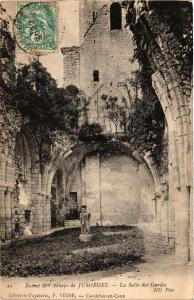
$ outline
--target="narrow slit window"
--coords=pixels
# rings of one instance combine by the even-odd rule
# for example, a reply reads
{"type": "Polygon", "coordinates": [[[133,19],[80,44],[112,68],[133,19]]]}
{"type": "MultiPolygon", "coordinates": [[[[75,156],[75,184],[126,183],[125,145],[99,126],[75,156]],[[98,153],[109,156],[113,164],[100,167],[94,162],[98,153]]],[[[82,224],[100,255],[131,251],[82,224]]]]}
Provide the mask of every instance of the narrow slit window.
{"type": "Polygon", "coordinates": [[[99,82],[99,70],[94,70],[93,73],[93,81],[95,82],[99,82]]]}
{"type": "Polygon", "coordinates": [[[93,12],[93,22],[94,22],[96,18],[96,14],[94,10],[93,12]]]}

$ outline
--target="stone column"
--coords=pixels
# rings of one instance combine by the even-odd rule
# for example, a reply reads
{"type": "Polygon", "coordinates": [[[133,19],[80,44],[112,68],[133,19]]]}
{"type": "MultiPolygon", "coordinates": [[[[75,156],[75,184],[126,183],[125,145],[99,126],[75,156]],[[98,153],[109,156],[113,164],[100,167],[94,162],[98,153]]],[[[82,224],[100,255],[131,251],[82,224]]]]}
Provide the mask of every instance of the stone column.
{"type": "MultiPolygon", "coordinates": [[[[190,199],[189,186],[187,186],[187,174],[190,167],[186,163],[189,154],[186,150],[188,147],[188,121],[186,118],[183,125],[183,116],[181,115],[182,111],[180,105],[183,96],[179,90],[179,86],[175,84],[168,85],[168,92],[166,83],[159,72],[157,72],[152,75],[152,80],[153,86],[164,110],[168,126],[169,148],[169,200],[171,204],[170,213],[171,217],[173,214],[172,206],[174,203],[175,211],[175,242],[176,260],[180,263],[185,263],[189,261],[190,257],[189,240],[190,218],[190,199]]],[[[170,227],[173,228],[173,223],[170,219],[170,227]]]]}
{"type": "MultiPolygon", "coordinates": [[[[169,216],[170,220],[171,235],[174,228],[175,234],[175,245],[176,261],[179,263],[187,263],[190,259],[189,229],[190,227],[190,198],[189,187],[186,186],[184,181],[187,166],[183,165],[184,157],[180,157],[180,151],[181,145],[178,139],[176,130],[171,129],[171,125],[169,125],[169,155],[170,159],[169,166],[169,192],[170,212],[169,216]],[[172,219],[174,214],[175,220],[172,219]]],[[[172,241],[172,235],[171,238],[172,241]]]]}
{"type": "Polygon", "coordinates": [[[41,196],[41,202],[42,218],[42,231],[46,231],[46,222],[47,224],[46,219],[46,196],[47,195],[43,194],[41,196]]]}
{"type": "Polygon", "coordinates": [[[12,237],[14,236],[15,226],[15,200],[14,187],[11,194],[11,212],[12,228],[12,237]]]}
{"type": "Polygon", "coordinates": [[[177,189],[175,205],[175,215],[176,221],[175,225],[176,231],[176,261],[179,263],[185,263],[189,261],[190,259],[189,236],[190,220],[190,209],[189,211],[190,203],[190,199],[189,188],[183,186],[179,189],[177,189]]]}
{"type": "Polygon", "coordinates": [[[38,194],[33,194],[32,197],[33,213],[33,219],[32,230],[33,234],[37,234],[37,233],[41,232],[42,228],[42,220],[40,214],[42,214],[41,206],[40,205],[41,199],[40,199],[41,194],[37,193],[38,194]]]}
{"type": "Polygon", "coordinates": [[[5,240],[5,195],[6,187],[4,186],[0,186],[0,236],[2,240],[5,240]]]}
{"type": "Polygon", "coordinates": [[[152,198],[153,207],[154,215],[154,220],[153,220],[156,224],[157,222],[157,198],[155,194],[154,195],[152,198]]]}
{"type": "Polygon", "coordinates": [[[87,203],[86,201],[87,211],[89,213],[91,213],[91,225],[95,225],[98,223],[100,226],[102,222],[101,209],[100,188],[100,171],[99,154],[92,156],[86,156],[86,179],[85,177],[86,183],[86,191],[87,199],[86,197],[87,203]]]}
{"type": "Polygon", "coordinates": [[[49,230],[51,227],[51,207],[50,203],[51,199],[51,195],[47,195],[45,201],[45,214],[46,226],[45,230],[49,230]]]}
{"type": "Polygon", "coordinates": [[[42,231],[46,231],[50,229],[51,227],[51,209],[50,205],[51,195],[49,195],[45,193],[44,192],[41,196],[42,200],[41,202],[42,206],[42,231]]]}
{"type": "Polygon", "coordinates": [[[49,195],[45,193],[38,193],[32,195],[33,215],[33,221],[32,228],[33,234],[36,234],[45,231],[49,230],[51,227],[51,212],[50,203],[51,195],[49,195]]]}
{"type": "Polygon", "coordinates": [[[154,220],[156,224],[155,226],[157,226],[157,230],[161,230],[161,197],[160,193],[156,192],[155,194],[154,192],[154,197],[152,199],[154,203],[154,212],[155,220],[154,220]]]}
{"type": "Polygon", "coordinates": [[[12,236],[12,198],[13,188],[7,187],[5,195],[5,238],[8,240],[10,240],[12,236]]]}
{"type": "Polygon", "coordinates": [[[194,260],[193,241],[194,232],[193,215],[193,190],[191,187],[190,192],[190,214],[191,212],[190,221],[190,258],[191,264],[194,260]]]}
{"type": "Polygon", "coordinates": [[[86,206],[87,205],[86,192],[86,169],[85,162],[82,162],[81,165],[81,203],[80,207],[84,206],[82,205],[86,206]]]}

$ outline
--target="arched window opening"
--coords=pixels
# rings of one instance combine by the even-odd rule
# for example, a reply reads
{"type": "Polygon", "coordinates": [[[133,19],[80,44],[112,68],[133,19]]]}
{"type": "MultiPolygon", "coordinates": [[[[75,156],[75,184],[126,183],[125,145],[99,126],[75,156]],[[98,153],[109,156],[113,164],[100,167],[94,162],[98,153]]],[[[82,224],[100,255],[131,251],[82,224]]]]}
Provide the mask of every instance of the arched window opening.
{"type": "Polygon", "coordinates": [[[122,29],[122,20],[121,5],[118,3],[112,3],[110,7],[110,29],[113,30],[118,29],[116,30],[122,29]]]}

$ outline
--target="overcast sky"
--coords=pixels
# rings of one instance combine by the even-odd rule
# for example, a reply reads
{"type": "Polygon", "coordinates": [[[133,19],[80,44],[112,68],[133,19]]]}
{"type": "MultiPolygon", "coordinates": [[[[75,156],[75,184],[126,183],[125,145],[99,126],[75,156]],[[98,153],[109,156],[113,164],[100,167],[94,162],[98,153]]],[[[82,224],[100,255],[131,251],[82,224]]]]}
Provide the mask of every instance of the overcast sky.
{"type": "MultiPolygon", "coordinates": [[[[63,82],[63,57],[60,49],[63,47],[71,46],[75,45],[79,45],[79,0],[59,0],[58,2],[59,12],[58,16],[59,32],[59,45],[58,50],[56,53],[45,55],[40,57],[40,60],[42,63],[57,81],[59,86],[62,86],[63,82]]],[[[7,14],[14,18],[16,14],[17,8],[16,1],[6,1],[1,3],[5,9],[6,7],[7,14]]],[[[17,50],[16,58],[17,62],[28,63],[34,56],[27,54],[21,50],[17,50]]]]}

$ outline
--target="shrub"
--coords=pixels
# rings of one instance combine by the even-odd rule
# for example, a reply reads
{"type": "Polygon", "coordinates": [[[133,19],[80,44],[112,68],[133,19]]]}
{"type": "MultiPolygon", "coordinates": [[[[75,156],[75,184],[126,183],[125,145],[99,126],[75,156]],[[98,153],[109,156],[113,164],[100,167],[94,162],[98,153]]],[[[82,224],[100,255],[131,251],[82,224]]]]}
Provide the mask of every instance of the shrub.
{"type": "Polygon", "coordinates": [[[98,141],[103,140],[105,138],[103,134],[103,130],[99,123],[93,123],[91,124],[86,124],[82,125],[79,131],[79,138],[80,140],[85,142],[98,141]]]}

